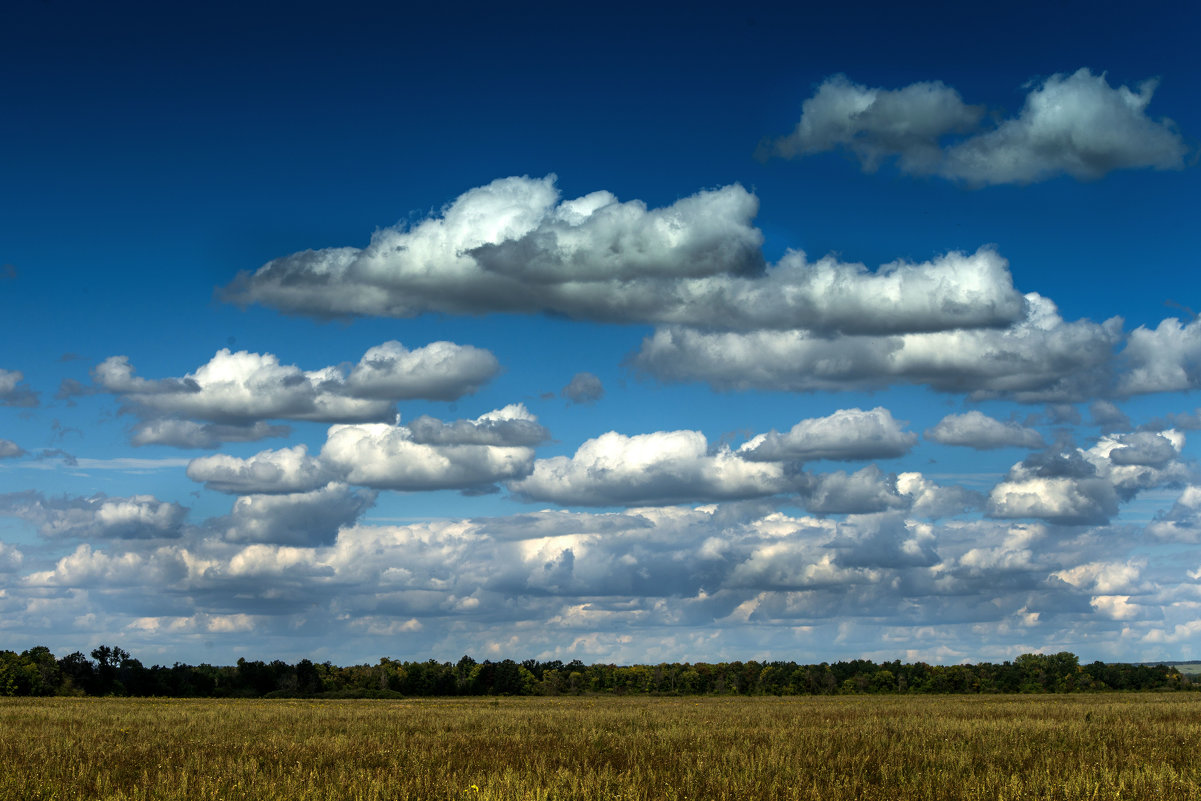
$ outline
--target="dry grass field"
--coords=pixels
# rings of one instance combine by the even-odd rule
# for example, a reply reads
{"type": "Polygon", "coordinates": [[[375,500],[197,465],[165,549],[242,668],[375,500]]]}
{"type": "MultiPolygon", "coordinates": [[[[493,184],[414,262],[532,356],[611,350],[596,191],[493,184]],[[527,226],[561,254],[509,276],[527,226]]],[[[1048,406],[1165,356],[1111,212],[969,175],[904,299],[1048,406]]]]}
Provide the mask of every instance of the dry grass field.
{"type": "Polygon", "coordinates": [[[597,697],[370,701],[95,699],[0,699],[0,799],[289,799],[824,799],[1147,799],[1201,799],[1201,694],[1039,696],[875,696],[716,698],[597,697]]]}

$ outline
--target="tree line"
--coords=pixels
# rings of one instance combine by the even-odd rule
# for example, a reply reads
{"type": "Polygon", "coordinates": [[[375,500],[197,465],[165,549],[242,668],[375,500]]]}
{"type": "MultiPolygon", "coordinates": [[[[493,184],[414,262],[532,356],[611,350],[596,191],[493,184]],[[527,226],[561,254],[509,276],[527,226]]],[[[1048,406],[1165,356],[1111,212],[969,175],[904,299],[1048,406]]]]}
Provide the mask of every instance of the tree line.
{"type": "Polygon", "coordinates": [[[229,666],[175,664],[145,666],[121,647],[100,645],[87,656],[78,651],[59,658],[43,645],[19,653],[0,649],[0,696],[84,695],[150,697],[375,697],[603,694],[716,695],[804,695],[906,693],[987,693],[1129,691],[1201,689],[1201,684],[1168,665],[1101,663],[1082,665],[1073,653],[1024,654],[1008,662],[949,665],[858,660],[813,664],[784,661],[621,665],[537,660],[479,662],[466,655],[456,663],[400,661],[384,658],[374,665],[339,666],[302,659],[294,664],[241,659],[229,666]]]}

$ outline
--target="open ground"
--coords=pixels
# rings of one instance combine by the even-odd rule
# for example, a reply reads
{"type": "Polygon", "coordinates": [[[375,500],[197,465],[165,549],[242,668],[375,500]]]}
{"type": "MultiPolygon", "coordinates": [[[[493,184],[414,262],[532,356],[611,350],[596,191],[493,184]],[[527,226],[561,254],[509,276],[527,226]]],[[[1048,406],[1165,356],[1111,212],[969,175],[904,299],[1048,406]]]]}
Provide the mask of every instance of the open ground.
{"type": "Polygon", "coordinates": [[[0,699],[0,799],[468,799],[890,799],[1201,799],[1201,697],[1191,693],[992,696],[871,696],[723,698],[603,697],[317,701],[306,700],[0,699]]]}

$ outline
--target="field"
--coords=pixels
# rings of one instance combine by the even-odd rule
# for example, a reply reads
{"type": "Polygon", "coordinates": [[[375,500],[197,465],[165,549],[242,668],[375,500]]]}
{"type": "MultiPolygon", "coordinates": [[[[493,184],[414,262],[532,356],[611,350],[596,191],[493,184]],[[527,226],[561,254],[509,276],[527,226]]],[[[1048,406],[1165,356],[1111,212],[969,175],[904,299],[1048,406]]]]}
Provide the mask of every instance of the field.
{"type": "Polygon", "coordinates": [[[0,699],[0,799],[473,799],[963,799],[1201,799],[1201,694],[1039,696],[878,696],[702,698],[580,697],[373,701],[94,699],[0,699]]]}

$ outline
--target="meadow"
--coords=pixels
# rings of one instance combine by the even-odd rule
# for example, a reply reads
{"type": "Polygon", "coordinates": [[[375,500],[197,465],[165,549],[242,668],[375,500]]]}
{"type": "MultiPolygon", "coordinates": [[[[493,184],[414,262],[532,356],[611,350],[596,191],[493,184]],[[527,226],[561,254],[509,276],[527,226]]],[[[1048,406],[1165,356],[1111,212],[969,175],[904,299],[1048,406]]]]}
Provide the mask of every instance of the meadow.
{"type": "Polygon", "coordinates": [[[1070,695],[737,697],[593,697],[372,700],[189,700],[102,698],[0,698],[0,799],[400,799],[730,799],[1157,799],[1201,799],[1201,696],[1193,693],[1107,694],[1070,695]]]}

